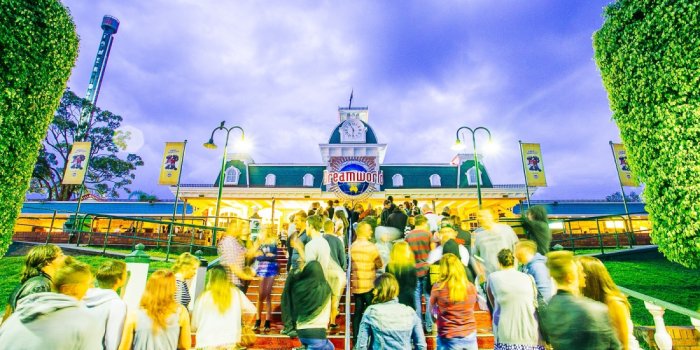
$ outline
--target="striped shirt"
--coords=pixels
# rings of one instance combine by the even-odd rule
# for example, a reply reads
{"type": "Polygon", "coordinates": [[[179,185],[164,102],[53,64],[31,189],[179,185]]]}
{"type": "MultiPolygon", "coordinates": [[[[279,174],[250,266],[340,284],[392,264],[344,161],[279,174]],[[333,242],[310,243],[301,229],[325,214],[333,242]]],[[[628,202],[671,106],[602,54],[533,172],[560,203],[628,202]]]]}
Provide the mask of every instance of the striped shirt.
{"type": "Polygon", "coordinates": [[[416,262],[417,277],[425,277],[429,268],[427,261],[430,251],[431,235],[429,232],[420,230],[413,230],[406,234],[405,240],[409,245],[415,256],[416,262]]]}
{"type": "Polygon", "coordinates": [[[189,288],[186,282],[182,280],[176,279],[176,285],[175,300],[179,303],[187,308],[191,300],[190,291],[189,293],[189,288]]]}
{"type": "Polygon", "coordinates": [[[372,243],[368,241],[355,241],[350,248],[350,252],[352,265],[351,276],[351,288],[353,294],[360,294],[368,292],[373,289],[373,285],[377,269],[382,268],[383,264],[376,246],[372,243]]]}
{"type": "Polygon", "coordinates": [[[465,301],[452,302],[449,297],[449,290],[445,284],[441,283],[436,283],[432,289],[430,299],[430,305],[437,305],[437,316],[438,336],[445,338],[466,337],[476,331],[476,322],[474,314],[474,306],[476,302],[476,290],[473,284],[467,282],[467,291],[465,301]]]}

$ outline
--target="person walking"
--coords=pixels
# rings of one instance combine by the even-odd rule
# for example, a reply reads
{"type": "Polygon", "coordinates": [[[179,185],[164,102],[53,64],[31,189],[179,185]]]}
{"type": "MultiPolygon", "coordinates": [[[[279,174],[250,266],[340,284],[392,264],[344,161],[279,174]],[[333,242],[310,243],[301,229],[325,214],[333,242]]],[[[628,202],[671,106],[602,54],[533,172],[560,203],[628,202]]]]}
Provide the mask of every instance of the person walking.
{"type": "Polygon", "coordinates": [[[504,249],[508,249],[512,252],[518,240],[517,236],[510,226],[496,222],[493,213],[489,208],[478,211],[477,219],[480,227],[474,234],[475,238],[474,256],[482,263],[477,265],[479,274],[486,275],[499,270],[498,253],[504,249]]]}
{"type": "Polygon", "coordinates": [[[374,287],[372,305],[366,309],[359,326],[359,332],[355,346],[356,350],[404,349],[408,350],[412,349],[421,350],[428,349],[421,324],[421,320],[413,309],[398,302],[399,286],[395,277],[389,273],[384,273],[375,280],[374,287]]]}
{"type": "Polygon", "coordinates": [[[576,264],[572,251],[556,251],[547,254],[547,266],[552,277],[556,282],[557,292],[551,299],[542,320],[543,329],[548,341],[555,350],[575,349],[580,350],[614,350],[621,349],[620,343],[611,324],[607,307],[602,303],[580,296],[580,276],[584,271],[576,264]]]}
{"type": "Polygon", "coordinates": [[[173,265],[172,269],[176,279],[176,283],[175,300],[182,305],[188,308],[192,298],[189,289],[189,283],[196,273],[201,263],[199,259],[193,255],[187,252],[185,252],[178,256],[173,265]]]}
{"type": "Polygon", "coordinates": [[[274,281],[279,272],[279,267],[277,261],[277,244],[278,246],[277,236],[270,231],[265,230],[261,232],[259,238],[255,242],[252,251],[254,251],[255,259],[257,262],[256,275],[262,279],[258,288],[257,319],[253,328],[254,331],[259,331],[262,317],[263,306],[266,302],[266,318],[263,330],[266,333],[270,331],[270,324],[272,316],[272,301],[271,294],[274,281]]]}
{"type": "Polygon", "coordinates": [[[537,245],[534,241],[528,240],[521,240],[516,244],[515,251],[515,255],[520,265],[520,271],[532,276],[536,284],[538,292],[538,298],[546,303],[550,300],[554,293],[552,285],[552,280],[550,276],[549,271],[546,266],[546,258],[537,251],[537,245]]]}
{"type": "Polygon", "coordinates": [[[415,304],[414,308],[420,318],[424,319],[424,326],[427,333],[432,333],[433,325],[433,321],[430,314],[429,293],[429,265],[427,261],[431,247],[431,235],[427,218],[422,215],[415,216],[415,228],[406,234],[405,240],[409,245],[414,255],[416,262],[416,272],[417,280],[416,287],[414,291],[415,304]],[[425,297],[426,312],[422,315],[421,300],[422,295],[425,297]]]}
{"type": "Polygon", "coordinates": [[[296,333],[295,328],[296,322],[294,318],[294,306],[291,301],[291,292],[290,283],[294,274],[301,270],[303,263],[303,258],[305,254],[305,246],[309,239],[306,233],[307,220],[308,216],[306,212],[302,210],[294,214],[293,223],[296,231],[289,236],[287,250],[289,257],[287,267],[288,273],[281,298],[282,319],[284,327],[280,333],[292,337],[296,337],[296,333]]]}
{"type": "Polygon", "coordinates": [[[294,305],[294,309],[296,322],[296,328],[301,344],[308,350],[332,350],[336,347],[327,339],[327,329],[331,311],[331,289],[326,280],[321,264],[317,261],[313,260],[306,263],[302,271],[292,277],[292,301],[294,305]]]}
{"type": "Polygon", "coordinates": [[[123,301],[117,291],[123,288],[127,284],[128,277],[126,265],[123,261],[117,260],[108,260],[100,265],[95,275],[98,288],[90,288],[84,297],[83,301],[91,313],[95,316],[96,324],[100,326],[99,333],[103,335],[102,342],[104,350],[117,350],[119,346],[127,313],[127,306],[125,301],[123,301]]]}
{"type": "Polygon", "coordinates": [[[12,293],[9,298],[4,319],[6,319],[15,309],[19,301],[25,297],[35,293],[48,292],[52,292],[52,279],[56,272],[64,263],[65,257],[62,251],[57,245],[50,244],[38,245],[30,249],[26,256],[23,269],[20,275],[20,284],[12,293]]]}
{"type": "Polygon", "coordinates": [[[219,263],[226,268],[229,274],[229,278],[233,284],[237,286],[241,291],[246,292],[250,281],[256,277],[245,272],[247,252],[247,250],[240,239],[241,234],[240,225],[236,222],[232,222],[227,227],[219,241],[217,247],[217,251],[220,258],[219,263]]]}
{"type": "Polygon", "coordinates": [[[537,252],[544,256],[549,252],[552,236],[547,217],[546,207],[538,205],[528,209],[521,219],[522,224],[525,230],[526,238],[535,242],[537,246],[537,252]]]}
{"type": "Polygon", "coordinates": [[[158,269],[148,279],[140,304],[140,308],[128,314],[119,350],[164,350],[191,349],[191,344],[190,318],[187,309],[173,298],[176,290],[176,277],[172,271],[165,269],[158,269]]]}
{"type": "Polygon", "coordinates": [[[391,273],[397,279],[399,286],[399,292],[398,299],[400,303],[415,309],[416,305],[415,294],[415,290],[417,283],[416,262],[412,251],[408,243],[404,241],[400,241],[395,243],[391,251],[389,264],[387,266],[387,272],[391,273]]]}
{"type": "MultiPolygon", "coordinates": [[[[344,210],[339,210],[335,211],[333,220],[334,224],[334,228],[333,233],[343,241],[346,241],[346,237],[348,230],[349,226],[349,222],[344,210]]],[[[329,233],[331,232],[326,232],[329,233]]]]}
{"type": "Polygon", "coordinates": [[[330,253],[332,261],[334,264],[332,273],[328,277],[330,278],[329,285],[335,286],[335,290],[332,290],[331,303],[330,330],[334,331],[338,329],[336,319],[340,311],[339,306],[339,302],[347,284],[347,279],[345,271],[347,270],[347,259],[344,247],[344,243],[338,237],[333,234],[334,224],[329,218],[324,221],[324,232],[332,232],[330,233],[324,233],[323,237],[327,242],[330,248],[330,253]]]}
{"type": "Polygon", "coordinates": [[[196,342],[197,348],[216,348],[237,349],[237,345],[241,340],[242,329],[241,325],[245,321],[251,322],[257,312],[255,307],[240,289],[231,284],[228,273],[224,267],[219,265],[208,270],[208,281],[204,292],[196,302],[192,316],[191,323],[192,332],[196,332],[196,342]]]}
{"type": "Polygon", "coordinates": [[[623,350],[638,350],[642,349],[633,334],[633,324],[631,320],[630,311],[631,307],[625,295],[620,292],[605,266],[600,260],[594,257],[583,256],[578,259],[582,266],[585,277],[585,286],[582,286],[581,291],[584,296],[607,305],[611,324],[620,343],[623,350]]]}
{"type": "Polygon", "coordinates": [[[81,302],[92,281],[92,274],[88,265],[69,257],[65,259],[65,263],[52,273],[53,288],[57,292],[40,292],[28,294],[18,303],[15,311],[0,328],[0,349],[37,350],[51,349],[56,350],[88,350],[101,349],[103,333],[100,328],[95,316],[86,309],[81,302]]]}
{"type": "Polygon", "coordinates": [[[371,304],[373,296],[372,292],[377,271],[383,267],[383,264],[377,247],[368,240],[373,234],[371,225],[367,221],[363,221],[358,224],[356,231],[357,238],[350,247],[351,265],[351,289],[355,303],[352,318],[352,328],[353,342],[357,343],[357,338],[359,331],[359,326],[366,308],[371,304]]]}
{"type": "Polygon", "coordinates": [[[434,285],[431,292],[430,304],[435,306],[438,329],[437,350],[478,350],[476,334],[476,322],[474,314],[474,307],[477,297],[475,286],[467,280],[465,269],[458,257],[448,252],[440,259],[440,281],[434,285]]]}
{"type": "Polygon", "coordinates": [[[493,318],[494,332],[496,340],[495,350],[515,349],[532,350],[544,350],[544,346],[540,344],[538,324],[535,317],[536,293],[536,286],[530,276],[515,269],[512,251],[503,248],[497,255],[501,270],[493,272],[488,276],[487,291],[491,303],[494,307],[493,318]]]}

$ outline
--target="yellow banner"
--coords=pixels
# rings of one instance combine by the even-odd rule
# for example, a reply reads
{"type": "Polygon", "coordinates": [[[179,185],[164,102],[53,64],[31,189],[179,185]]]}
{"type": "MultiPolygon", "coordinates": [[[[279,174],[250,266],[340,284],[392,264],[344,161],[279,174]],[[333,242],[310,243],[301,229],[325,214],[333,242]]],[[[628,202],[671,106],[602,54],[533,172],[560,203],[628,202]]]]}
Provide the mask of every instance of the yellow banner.
{"type": "Polygon", "coordinates": [[[183,142],[167,142],[165,148],[163,160],[161,164],[161,169],[158,183],[161,185],[177,185],[181,170],[184,151],[185,143],[183,142]]]}
{"type": "Polygon", "coordinates": [[[627,161],[627,156],[626,151],[623,144],[619,144],[613,143],[612,146],[617,169],[619,178],[623,186],[637,187],[639,184],[636,178],[632,173],[627,161]]]}
{"type": "Polygon", "coordinates": [[[82,184],[87,171],[91,147],[91,142],[75,142],[72,147],[65,170],[62,184],[67,185],[80,185],[82,184]]]}
{"type": "Polygon", "coordinates": [[[532,143],[521,143],[522,151],[522,161],[525,172],[526,182],[527,186],[536,187],[545,187],[547,186],[544,167],[541,153],[540,144],[532,143]]]}

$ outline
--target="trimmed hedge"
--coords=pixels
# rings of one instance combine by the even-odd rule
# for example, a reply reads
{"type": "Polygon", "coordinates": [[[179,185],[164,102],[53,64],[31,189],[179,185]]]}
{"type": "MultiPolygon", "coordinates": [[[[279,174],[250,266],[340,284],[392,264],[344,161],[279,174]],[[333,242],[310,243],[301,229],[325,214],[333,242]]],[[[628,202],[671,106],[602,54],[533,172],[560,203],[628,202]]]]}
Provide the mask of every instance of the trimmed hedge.
{"type": "Polygon", "coordinates": [[[57,0],[0,0],[0,87],[2,91],[0,95],[0,256],[4,255],[12,239],[15,221],[21,209],[41,143],[45,136],[77,56],[78,39],[74,24],[68,10],[57,0]]]}
{"type": "Polygon", "coordinates": [[[669,260],[694,268],[700,268],[700,4],[697,0],[658,1],[654,0],[620,0],[605,8],[605,24],[594,36],[595,57],[602,74],[604,86],[608,91],[613,117],[620,129],[632,170],[646,186],[644,193],[653,227],[652,240],[669,260]]]}

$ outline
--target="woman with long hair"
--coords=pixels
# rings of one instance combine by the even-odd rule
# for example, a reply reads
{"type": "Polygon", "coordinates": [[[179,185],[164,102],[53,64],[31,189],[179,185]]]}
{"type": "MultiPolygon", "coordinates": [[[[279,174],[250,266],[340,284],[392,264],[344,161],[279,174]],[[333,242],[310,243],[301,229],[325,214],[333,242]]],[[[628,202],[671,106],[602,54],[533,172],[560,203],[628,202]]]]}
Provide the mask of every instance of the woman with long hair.
{"type": "Polygon", "coordinates": [[[544,346],[540,344],[538,323],[535,317],[535,309],[537,290],[534,281],[530,276],[515,269],[513,253],[510,249],[501,249],[497,256],[501,270],[490,273],[487,279],[487,292],[491,303],[494,307],[493,314],[493,325],[496,341],[495,350],[517,349],[522,350],[544,350],[544,346]]]}
{"type": "Polygon", "coordinates": [[[173,265],[172,270],[176,279],[176,283],[175,300],[179,303],[188,308],[192,298],[189,289],[189,282],[195,275],[201,263],[199,259],[193,255],[187,252],[185,252],[178,256],[173,265]]]}
{"type": "Polygon", "coordinates": [[[141,301],[139,309],[128,315],[125,325],[119,350],[166,350],[187,349],[191,348],[191,338],[189,314],[186,308],[173,299],[176,288],[176,277],[172,271],[165,269],[159,269],[149,276],[141,301]]]}
{"type": "Polygon", "coordinates": [[[399,285],[399,292],[398,299],[400,303],[415,309],[415,290],[417,283],[416,262],[414,254],[408,243],[404,241],[399,241],[393,245],[390,255],[389,262],[387,266],[387,272],[392,273],[397,280],[399,285]]]}
{"type": "Polygon", "coordinates": [[[31,294],[43,292],[50,292],[52,289],[52,280],[57,270],[63,265],[65,258],[62,251],[58,246],[51,244],[34,246],[27,254],[24,266],[20,276],[20,286],[11,294],[6,312],[6,317],[13,312],[19,300],[31,294]]]}
{"type": "Polygon", "coordinates": [[[421,321],[414,309],[398,302],[397,297],[399,293],[399,285],[395,277],[389,273],[384,273],[375,279],[373,292],[374,296],[373,304],[366,309],[360,323],[355,350],[371,349],[375,350],[386,349],[409,349],[426,350],[427,346],[422,327],[421,321]]]}
{"type": "Polygon", "coordinates": [[[547,212],[545,206],[537,205],[528,209],[521,219],[522,224],[525,230],[526,238],[537,243],[537,250],[540,254],[545,255],[549,252],[552,238],[551,231],[549,227],[549,223],[547,217],[547,212]]]}
{"type": "Polygon", "coordinates": [[[334,218],[333,220],[335,228],[335,235],[339,237],[342,241],[346,241],[345,238],[346,234],[348,231],[349,223],[348,219],[344,210],[336,210],[334,213],[334,218]]]}
{"type": "Polygon", "coordinates": [[[438,330],[437,345],[437,350],[459,349],[478,350],[476,335],[476,321],[474,315],[474,306],[477,296],[475,286],[467,280],[464,266],[458,257],[451,253],[445,253],[440,261],[440,269],[439,282],[434,285],[431,292],[430,305],[435,305],[438,330]]]}
{"type": "Polygon", "coordinates": [[[267,303],[266,319],[264,325],[264,332],[270,332],[270,321],[272,317],[272,301],[270,296],[274,282],[274,280],[279,273],[279,267],[277,261],[277,236],[270,232],[263,230],[251,250],[255,252],[255,257],[257,264],[256,275],[262,278],[258,290],[257,317],[253,330],[258,331],[260,327],[263,305],[263,303],[267,303]]]}
{"type": "Polygon", "coordinates": [[[241,340],[242,331],[241,326],[243,319],[252,320],[256,311],[255,307],[248,299],[243,292],[231,284],[228,274],[225,268],[219,265],[211,268],[208,272],[208,279],[205,290],[196,302],[192,317],[192,330],[196,333],[197,347],[206,349],[223,347],[229,349],[235,347],[241,340]]]}
{"type": "Polygon", "coordinates": [[[630,314],[630,305],[625,295],[621,293],[604,265],[599,259],[592,257],[580,257],[578,260],[583,268],[585,276],[585,284],[581,290],[582,294],[587,297],[607,305],[612,325],[621,344],[623,350],[635,350],[640,349],[640,345],[633,335],[633,326],[630,314]]]}
{"type": "Polygon", "coordinates": [[[294,316],[296,320],[296,328],[299,339],[306,349],[313,350],[333,350],[334,346],[327,338],[327,332],[331,310],[331,288],[325,278],[321,264],[318,261],[314,260],[309,262],[304,266],[302,271],[292,276],[291,287],[291,301],[294,306],[294,316]]]}

